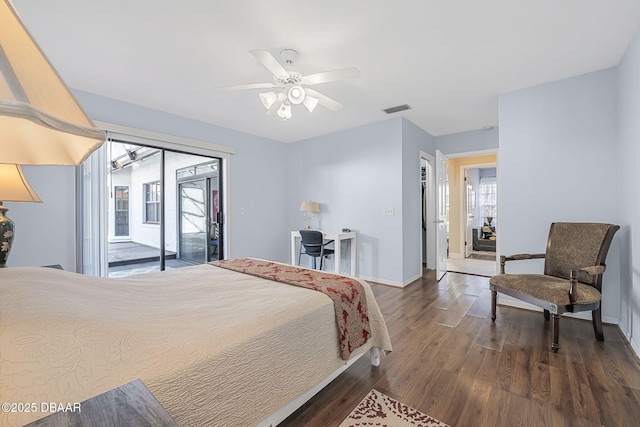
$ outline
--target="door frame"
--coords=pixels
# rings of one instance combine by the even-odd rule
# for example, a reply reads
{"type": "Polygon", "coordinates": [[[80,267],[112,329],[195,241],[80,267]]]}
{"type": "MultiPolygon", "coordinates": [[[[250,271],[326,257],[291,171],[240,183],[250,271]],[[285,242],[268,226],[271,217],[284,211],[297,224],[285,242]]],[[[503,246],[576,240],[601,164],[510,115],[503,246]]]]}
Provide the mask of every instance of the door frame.
{"type": "MultiPolygon", "coordinates": [[[[430,167],[428,169],[427,186],[426,209],[427,216],[426,217],[426,241],[422,241],[422,237],[420,242],[421,248],[421,252],[419,270],[422,275],[423,267],[424,250],[427,254],[426,261],[426,268],[431,269],[435,269],[436,258],[435,229],[434,221],[435,217],[435,156],[421,150],[420,153],[420,161],[425,160],[430,167]]],[[[422,236],[422,219],[419,225],[419,235],[422,236]]],[[[421,205],[420,219],[422,217],[422,210],[426,208],[421,205]]]]}
{"type": "MultiPolygon", "coordinates": [[[[446,158],[458,158],[479,156],[489,154],[496,154],[496,160],[495,164],[496,170],[496,192],[497,190],[496,199],[496,203],[498,207],[498,212],[500,212],[500,172],[499,149],[495,147],[495,149],[480,150],[448,154],[444,154],[446,158]]],[[[498,237],[496,247],[496,254],[499,254],[501,249],[501,239],[498,237]]],[[[498,258],[497,256],[495,266],[496,264],[496,274],[499,270],[499,265],[498,258]]],[[[464,165],[466,167],[470,165],[464,165]]]]}

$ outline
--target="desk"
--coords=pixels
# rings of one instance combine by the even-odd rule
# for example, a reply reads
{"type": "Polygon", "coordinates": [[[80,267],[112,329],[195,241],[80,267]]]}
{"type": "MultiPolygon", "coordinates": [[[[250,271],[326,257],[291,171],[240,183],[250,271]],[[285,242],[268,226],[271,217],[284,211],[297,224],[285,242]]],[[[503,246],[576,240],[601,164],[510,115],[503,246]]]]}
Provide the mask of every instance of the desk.
{"type": "MultiPolygon", "coordinates": [[[[351,242],[350,251],[350,275],[355,276],[356,274],[356,250],[357,246],[356,237],[356,232],[327,231],[317,230],[322,232],[324,240],[334,240],[335,244],[334,263],[335,267],[334,272],[340,274],[341,274],[341,243],[346,240],[351,242]]],[[[299,252],[297,250],[296,239],[300,240],[300,235],[299,231],[291,231],[291,264],[296,265],[299,252]]]]}

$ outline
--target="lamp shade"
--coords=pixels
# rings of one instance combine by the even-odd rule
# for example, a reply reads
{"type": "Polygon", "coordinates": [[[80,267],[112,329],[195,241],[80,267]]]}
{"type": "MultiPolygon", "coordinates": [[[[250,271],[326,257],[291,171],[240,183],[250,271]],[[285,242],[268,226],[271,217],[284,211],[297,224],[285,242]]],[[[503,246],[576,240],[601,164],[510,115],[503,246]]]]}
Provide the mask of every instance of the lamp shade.
{"type": "Polygon", "coordinates": [[[305,212],[311,212],[316,213],[320,212],[319,205],[317,202],[307,201],[303,201],[300,208],[300,211],[305,212]]]}
{"type": "Polygon", "coordinates": [[[40,165],[78,165],[103,143],[106,138],[104,131],[97,129],[70,92],[65,84],[26,30],[9,0],[0,0],[0,162],[5,163],[40,165]]]}
{"type": "Polygon", "coordinates": [[[262,103],[266,109],[268,109],[276,102],[277,98],[277,96],[275,92],[266,92],[264,93],[260,93],[259,96],[261,100],[262,103]]]}
{"type": "Polygon", "coordinates": [[[4,202],[43,202],[31,187],[24,176],[21,167],[15,164],[0,164],[0,205],[4,202]]]}

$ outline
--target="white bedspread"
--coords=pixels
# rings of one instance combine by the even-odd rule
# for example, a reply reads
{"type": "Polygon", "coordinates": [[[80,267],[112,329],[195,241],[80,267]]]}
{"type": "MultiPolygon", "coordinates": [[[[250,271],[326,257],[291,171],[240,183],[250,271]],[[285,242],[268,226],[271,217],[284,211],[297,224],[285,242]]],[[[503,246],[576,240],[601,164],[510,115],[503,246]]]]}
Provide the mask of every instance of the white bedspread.
{"type": "MultiPolygon", "coordinates": [[[[72,403],[82,401],[140,377],[179,426],[251,426],[306,391],[344,363],[339,355],[335,317],[331,300],[321,293],[205,265],[122,279],[100,279],[48,268],[22,267],[0,269],[0,402],[35,403],[39,409],[42,402],[72,403]]],[[[369,286],[363,281],[367,294],[372,337],[364,347],[377,346],[391,351],[387,329],[369,286]]],[[[0,426],[14,426],[25,424],[49,414],[1,412],[0,426]]]]}

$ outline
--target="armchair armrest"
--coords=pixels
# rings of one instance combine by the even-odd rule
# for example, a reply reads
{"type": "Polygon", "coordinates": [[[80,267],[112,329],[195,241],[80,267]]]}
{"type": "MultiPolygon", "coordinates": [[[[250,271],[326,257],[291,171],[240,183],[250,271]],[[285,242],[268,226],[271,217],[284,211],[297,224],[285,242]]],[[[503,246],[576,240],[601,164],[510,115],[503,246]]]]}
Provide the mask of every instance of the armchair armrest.
{"type": "Polygon", "coordinates": [[[570,273],[570,284],[569,297],[571,302],[574,303],[577,299],[577,286],[576,286],[579,276],[592,276],[596,275],[603,274],[606,268],[606,265],[596,265],[598,266],[593,266],[585,267],[577,270],[573,268],[570,273]]]}
{"type": "Polygon", "coordinates": [[[515,254],[510,256],[500,256],[500,274],[505,274],[505,263],[508,261],[535,259],[545,258],[545,254],[515,254]]]}

